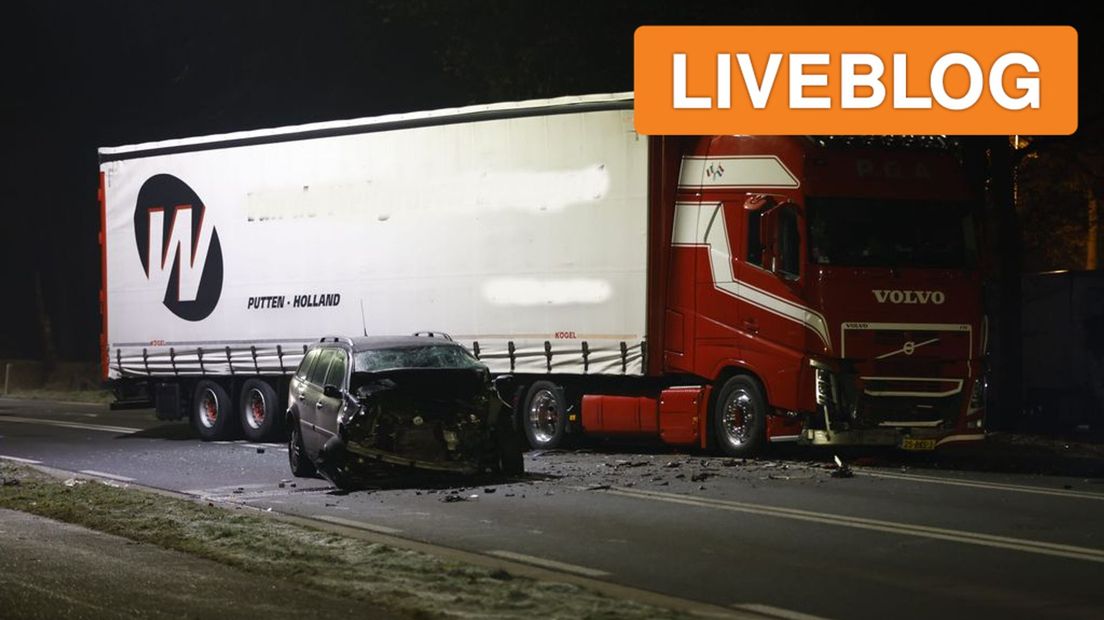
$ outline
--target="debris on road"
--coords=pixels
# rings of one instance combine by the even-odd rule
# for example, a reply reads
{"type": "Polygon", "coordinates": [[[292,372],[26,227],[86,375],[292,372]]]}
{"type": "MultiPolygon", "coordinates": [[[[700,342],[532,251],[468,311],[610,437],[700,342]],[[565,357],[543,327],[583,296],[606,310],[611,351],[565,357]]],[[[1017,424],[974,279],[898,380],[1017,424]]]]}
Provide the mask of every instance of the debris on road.
{"type": "Polygon", "coordinates": [[[701,472],[692,475],[690,479],[693,482],[700,482],[704,481],[713,475],[713,474],[706,472],[701,472]]]}
{"type": "Polygon", "coordinates": [[[258,454],[264,454],[266,450],[265,449],[264,447],[259,447],[255,449],[258,454]]]}
{"type": "Polygon", "coordinates": [[[611,485],[607,484],[600,484],[598,485],[593,485],[588,487],[584,490],[590,491],[607,490],[611,489],[611,485]]]}
{"type": "Polygon", "coordinates": [[[837,467],[830,475],[834,478],[852,478],[854,475],[849,465],[845,464],[837,455],[833,457],[837,467]]]}

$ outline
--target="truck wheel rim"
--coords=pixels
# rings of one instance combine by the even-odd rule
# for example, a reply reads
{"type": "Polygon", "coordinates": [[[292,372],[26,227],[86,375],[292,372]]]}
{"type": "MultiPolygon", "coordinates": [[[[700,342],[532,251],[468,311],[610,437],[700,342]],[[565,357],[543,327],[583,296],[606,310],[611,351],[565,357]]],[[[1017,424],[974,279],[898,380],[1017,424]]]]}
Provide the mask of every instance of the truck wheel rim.
{"type": "Polygon", "coordinates": [[[247,412],[246,413],[246,420],[250,427],[255,430],[260,429],[264,422],[266,411],[266,404],[264,396],[258,389],[252,389],[249,395],[247,412]]]}
{"type": "Polygon", "coordinates": [[[548,443],[554,438],[557,430],[560,416],[557,400],[550,390],[544,389],[535,394],[530,404],[529,411],[529,425],[535,440],[540,443],[548,443]]]}
{"type": "Polygon", "coordinates": [[[211,389],[206,389],[198,404],[198,421],[207,429],[213,428],[218,418],[218,411],[219,405],[217,397],[211,389]]]}
{"type": "Polygon", "coordinates": [[[729,396],[722,412],[722,427],[727,441],[733,446],[737,447],[745,445],[749,442],[755,414],[754,404],[751,395],[746,389],[738,388],[729,396]]]}

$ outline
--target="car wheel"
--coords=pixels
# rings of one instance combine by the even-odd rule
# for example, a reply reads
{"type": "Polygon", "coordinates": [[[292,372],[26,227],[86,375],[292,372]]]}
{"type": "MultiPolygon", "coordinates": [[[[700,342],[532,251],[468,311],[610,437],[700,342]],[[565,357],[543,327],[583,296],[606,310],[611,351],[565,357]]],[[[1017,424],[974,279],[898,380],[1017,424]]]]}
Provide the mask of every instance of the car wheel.
{"type": "Polygon", "coordinates": [[[292,419],[290,426],[290,430],[288,450],[289,464],[293,476],[307,478],[312,477],[316,477],[316,468],[307,453],[303,442],[300,425],[297,419],[292,419]]]}
{"type": "Polygon", "coordinates": [[[226,389],[218,383],[208,380],[202,380],[197,383],[192,404],[192,426],[202,439],[206,441],[230,439],[237,435],[238,428],[236,418],[231,399],[226,389]]]}
{"type": "Polygon", "coordinates": [[[535,449],[550,449],[558,447],[563,441],[566,424],[566,404],[562,389],[551,382],[537,381],[529,389],[521,417],[524,432],[531,447],[535,449]]]}
{"type": "Polygon", "coordinates": [[[264,441],[276,436],[278,429],[278,398],[275,391],[268,382],[258,379],[250,379],[243,384],[242,389],[240,410],[241,414],[241,426],[246,439],[256,442],[264,441]]]}
{"type": "Polygon", "coordinates": [[[712,417],[713,427],[716,444],[722,453],[729,456],[738,457],[750,456],[761,450],[765,442],[765,430],[767,405],[761,389],[755,380],[745,375],[736,375],[726,380],[717,396],[712,417]]]}

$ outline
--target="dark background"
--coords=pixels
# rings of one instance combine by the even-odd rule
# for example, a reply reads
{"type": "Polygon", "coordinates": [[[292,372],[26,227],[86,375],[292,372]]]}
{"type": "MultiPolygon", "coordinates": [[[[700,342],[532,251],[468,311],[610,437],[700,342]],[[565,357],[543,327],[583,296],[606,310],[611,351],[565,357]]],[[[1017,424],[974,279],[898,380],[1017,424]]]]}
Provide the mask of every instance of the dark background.
{"type": "Polygon", "coordinates": [[[96,147],[495,101],[632,90],[632,31],[641,24],[945,24],[961,23],[1072,24],[1080,31],[1081,128],[1075,137],[1038,140],[1030,157],[1047,163],[1030,182],[1042,210],[1018,205],[1025,228],[1023,243],[1006,246],[1026,268],[1084,267],[1086,201],[1100,192],[1101,27],[1085,17],[1085,5],[1047,3],[1032,13],[987,10],[964,13],[961,5],[920,3],[910,12],[883,2],[532,2],[453,2],[420,0],[368,2],[285,2],[33,1],[5,2],[0,53],[4,68],[0,120],[4,151],[0,175],[4,204],[0,229],[0,357],[96,360],[100,325],[96,147]],[[1050,187],[1068,186],[1057,202],[1050,187]],[[1049,221],[1058,217],[1065,233],[1049,221]]]}

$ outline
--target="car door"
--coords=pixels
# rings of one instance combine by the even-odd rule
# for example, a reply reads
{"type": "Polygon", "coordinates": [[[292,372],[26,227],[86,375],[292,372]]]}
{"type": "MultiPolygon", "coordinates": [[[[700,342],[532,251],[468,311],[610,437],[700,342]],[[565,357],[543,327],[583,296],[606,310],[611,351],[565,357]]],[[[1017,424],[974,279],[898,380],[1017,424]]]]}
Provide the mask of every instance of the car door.
{"type": "Polygon", "coordinates": [[[304,442],[304,446],[312,457],[317,456],[320,447],[328,437],[324,437],[319,434],[317,426],[318,414],[319,409],[325,405],[322,403],[324,382],[330,365],[338,352],[331,348],[321,348],[317,361],[311,367],[308,373],[304,388],[301,393],[299,410],[304,442]]]}
{"type": "Polygon", "coordinates": [[[293,408],[297,416],[301,419],[308,406],[313,407],[315,403],[308,403],[308,377],[313,366],[317,363],[321,350],[317,349],[311,349],[304,356],[291,379],[289,389],[289,407],[293,408]]]}
{"type": "Polygon", "coordinates": [[[322,385],[335,387],[342,395],[335,398],[321,393],[315,410],[317,415],[315,423],[322,443],[337,435],[337,418],[345,404],[344,393],[348,385],[348,376],[349,361],[347,352],[342,349],[334,349],[333,357],[322,385]]]}

